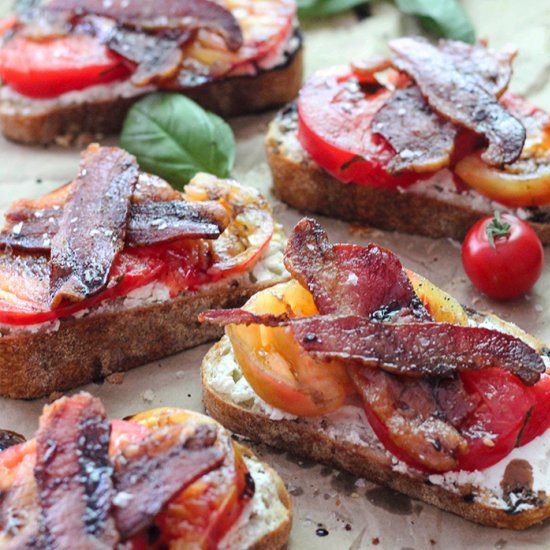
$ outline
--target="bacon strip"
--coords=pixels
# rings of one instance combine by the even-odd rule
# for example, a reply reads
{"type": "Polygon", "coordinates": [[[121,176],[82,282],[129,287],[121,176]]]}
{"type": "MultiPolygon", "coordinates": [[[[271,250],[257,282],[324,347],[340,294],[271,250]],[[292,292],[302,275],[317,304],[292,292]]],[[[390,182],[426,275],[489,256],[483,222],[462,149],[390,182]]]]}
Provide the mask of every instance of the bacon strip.
{"type": "MultiPolygon", "coordinates": [[[[442,404],[434,393],[434,386],[426,381],[413,379],[407,380],[396,377],[383,371],[350,367],[349,372],[355,386],[369,410],[387,427],[388,434],[394,445],[403,451],[418,464],[422,465],[433,471],[448,471],[457,467],[459,455],[467,451],[467,442],[459,432],[446,420],[442,404]]],[[[461,389],[459,382],[451,380],[455,390],[461,389]]],[[[462,403],[468,403],[467,396],[463,397],[462,403]]],[[[467,412],[467,405],[462,408],[467,412]]]]}
{"type": "Polygon", "coordinates": [[[517,54],[517,50],[507,49],[496,51],[489,49],[483,42],[473,45],[458,41],[444,40],[439,43],[439,50],[451,58],[458,70],[469,78],[476,80],[486,91],[499,97],[506,91],[512,75],[512,63],[517,54]]]}
{"type": "Polygon", "coordinates": [[[417,172],[433,172],[448,165],[453,151],[457,130],[453,124],[437,115],[425,101],[418,87],[412,86],[404,89],[396,90],[388,100],[374,116],[372,122],[373,131],[383,136],[391,145],[397,154],[392,158],[387,168],[389,173],[396,174],[409,170],[417,172]]]}
{"type": "Polygon", "coordinates": [[[299,282],[309,289],[321,314],[331,314],[335,313],[383,318],[395,312],[406,310],[419,319],[430,318],[417,296],[397,257],[390,251],[373,244],[364,247],[346,244],[331,245],[328,240],[328,236],[319,223],[312,219],[304,218],[296,226],[287,244],[284,261],[287,269],[299,282]]]}
{"type": "Polygon", "coordinates": [[[516,337],[487,328],[469,327],[433,322],[395,324],[372,322],[367,319],[353,316],[342,317],[330,316],[319,316],[290,321],[296,339],[306,351],[323,360],[336,359],[366,367],[376,367],[395,374],[418,377],[443,377],[458,371],[494,367],[509,371],[516,376],[526,385],[534,385],[545,370],[544,362],[536,351],[516,337]]]}
{"type": "Polygon", "coordinates": [[[130,208],[130,200],[138,178],[139,171],[136,159],[121,149],[91,146],[83,154],[80,176],[74,183],[64,209],[58,232],[52,240],[51,249],[51,259],[50,300],[52,308],[57,306],[65,298],[74,301],[80,301],[105,287],[113,261],[124,245],[127,220],[130,208]]]}
{"type": "MultiPolygon", "coordinates": [[[[229,224],[229,217],[225,209],[216,201],[189,202],[180,200],[176,201],[141,203],[131,204],[125,240],[127,246],[136,247],[154,245],[181,239],[195,239],[199,238],[216,239],[229,224]]],[[[0,248],[10,247],[17,250],[47,253],[50,251],[52,239],[58,232],[63,210],[54,207],[37,210],[22,206],[10,210],[5,214],[9,224],[0,234],[0,248]]]]}
{"type": "MultiPolygon", "coordinates": [[[[145,86],[158,80],[170,79],[176,75],[178,71],[183,58],[183,53],[179,41],[120,28],[117,28],[107,41],[107,46],[120,55],[138,65],[131,77],[131,82],[137,86],[145,86]]],[[[190,37],[191,33],[186,35],[190,37]]]]}
{"type": "Polygon", "coordinates": [[[286,316],[254,313],[238,309],[224,310],[209,310],[199,315],[199,320],[221,325],[236,324],[259,324],[272,327],[290,326],[296,339],[304,350],[322,360],[339,360],[345,363],[384,370],[393,374],[411,377],[446,377],[459,371],[494,367],[509,371],[529,386],[535,384],[545,370],[544,362],[535,350],[516,337],[490,329],[431,322],[393,324],[376,322],[363,317],[327,315],[290,319],[286,316]]]}
{"type": "Polygon", "coordinates": [[[88,394],[80,394],[70,398],[62,398],[44,409],[37,434],[37,452],[35,474],[42,514],[41,520],[43,537],[48,547],[61,549],[78,548],[113,548],[119,539],[111,513],[111,501],[114,494],[111,477],[113,469],[108,453],[110,434],[110,425],[101,402],[88,394]]]}
{"type": "Polygon", "coordinates": [[[480,80],[460,71],[454,64],[453,56],[447,54],[420,38],[401,38],[390,41],[390,47],[396,54],[394,65],[414,79],[426,100],[433,109],[443,117],[454,123],[469,129],[487,138],[489,147],[481,156],[488,165],[499,166],[514,162],[520,156],[526,137],[525,129],[519,120],[514,117],[498,102],[494,93],[490,93],[480,84],[480,80]]]}
{"type": "Polygon", "coordinates": [[[241,29],[234,15],[222,5],[210,0],[108,0],[53,0],[47,5],[50,9],[76,12],[80,14],[89,13],[113,18],[125,24],[136,28],[154,31],[163,30],[192,30],[207,29],[221,36],[230,50],[235,51],[241,47],[243,40],[241,29]]]}
{"type": "Polygon", "coordinates": [[[185,426],[176,425],[155,430],[139,443],[127,445],[113,459],[115,466],[114,481],[117,493],[115,499],[114,517],[122,539],[127,539],[146,527],[167,502],[201,476],[216,468],[223,462],[225,451],[218,447],[213,447],[217,436],[216,427],[203,425],[197,426],[192,430],[185,426]]]}

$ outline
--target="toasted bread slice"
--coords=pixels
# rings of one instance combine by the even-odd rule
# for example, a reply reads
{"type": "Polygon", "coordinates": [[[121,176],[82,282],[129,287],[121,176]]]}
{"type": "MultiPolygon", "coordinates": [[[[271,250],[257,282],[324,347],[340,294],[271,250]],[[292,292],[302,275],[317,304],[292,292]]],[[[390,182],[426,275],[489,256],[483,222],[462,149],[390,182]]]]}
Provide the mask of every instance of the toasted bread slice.
{"type": "Polygon", "coordinates": [[[240,548],[248,550],[277,550],[281,548],[287,543],[292,525],[292,501],[280,476],[270,467],[261,461],[246,447],[239,446],[246,464],[255,484],[255,494],[251,501],[245,508],[239,518],[222,540],[218,546],[220,550],[240,548]]]}
{"type": "Polygon", "coordinates": [[[550,211],[542,208],[535,208],[511,210],[490,200],[473,190],[457,193],[450,171],[442,170],[428,180],[419,182],[404,190],[342,183],[319,167],[302,147],[297,138],[297,116],[295,106],[291,105],[280,112],[270,125],[266,140],[267,155],[273,176],[274,189],[279,198],[292,207],[352,222],[356,222],[384,229],[436,238],[448,238],[462,240],[475,221],[491,213],[495,210],[510,211],[529,222],[538,234],[543,244],[550,244],[550,211]]]}
{"type": "Polygon", "coordinates": [[[55,391],[62,391],[162,358],[215,339],[222,335],[218,327],[202,325],[196,320],[199,312],[212,308],[239,307],[255,292],[286,279],[286,272],[280,267],[285,238],[280,225],[276,225],[276,230],[268,247],[259,261],[251,271],[213,283],[204,285],[195,291],[182,293],[172,300],[164,289],[160,289],[153,283],[119,299],[108,301],[72,317],[28,327],[15,327],[0,325],[0,395],[15,398],[31,399],[47,395],[55,391]]]}
{"type": "MultiPolygon", "coordinates": [[[[145,95],[155,90],[149,87],[144,91],[123,83],[119,85],[105,86],[75,94],[66,94],[65,98],[57,100],[35,100],[11,94],[3,94],[0,86],[0,127],[7,139],[26,144],[46,144],[56,142],[61,145],[70,145],[74,142],[85,143],[105,135],[117,133],[121,128],[127,112],[134,103],[145,95]]],[[[213,81],[204,85],[187,90],[185,94],[205,108],[224,117],[229,117],[257,112],[283,105],[296,96],[302,82],[303,66],[303,52],[300,35],[296,34],[299,39],[298,45],[282,64],[269,69],[258,69],[255,75],[233,76],[213,81]]]]}
{"type": "MultiPolygon", "coordinates": [[[[321,417],[299,418],[272,407],[256,395],[244,377],[236,360],[228,337],[224,336],[205,356],[202,365],[203,399],[208,413],[229,429],[246,437],[349,472],[355,475],[383,485],[483,525],[514,529],[524,529],[550,516],[550,479],[546,465],[550,457],[550,432],[546,433],[525,446],[516,449],[499,463],[480,472],[452,472],[441,475],[429,475],[407,466],[387,452],[370,427],[359,401],[352,400],[334,413],[321,417]],[[505,476],[512,475],[514,464],[524,465],[524,461],[529,462],[533,475],[533,485],[531,489],[515,486],[513,491],[507,491],[502,481],[505,476]]],[[[542,353],[543,345],[512,324],[503,321],[495,316],[468,311],[469,318],[476,324],[509,332],[523,339],[542,353]]]]}

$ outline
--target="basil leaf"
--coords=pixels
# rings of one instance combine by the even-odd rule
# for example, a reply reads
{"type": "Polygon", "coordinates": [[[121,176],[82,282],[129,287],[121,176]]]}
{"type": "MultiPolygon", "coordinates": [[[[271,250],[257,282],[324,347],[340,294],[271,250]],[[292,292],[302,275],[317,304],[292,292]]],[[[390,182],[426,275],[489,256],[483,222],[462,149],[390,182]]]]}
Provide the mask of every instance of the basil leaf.
{"type": "Polygon", "coordinates": [[[233,166],[235,155],[235,141],[231,128],[219,117],[206,111],[193,101],[180,94],[170,93],[154,93],[136,103],[130,110],[125,120],[119,142],[123,148],[135,155],[141,168],[162,177],[181,190],[197,172],[204,171],[220,177],[228,177],[233,166]]]}
{"type": "Polygon", "coordinates": [[[474,28],[466,13],[457,0],[395,0],[398,7],[404,13],[417,17],[423,27],[432,32],[438,36],[471,43],[475,43],[476,37],[474,28]]]}
{"type": "Polygon", "coordinates": [[[334,14],[351,9],[359,5],[368,3],[368,0],[297,0],[299,17],[306,18],[320,17],[334,14]]]}

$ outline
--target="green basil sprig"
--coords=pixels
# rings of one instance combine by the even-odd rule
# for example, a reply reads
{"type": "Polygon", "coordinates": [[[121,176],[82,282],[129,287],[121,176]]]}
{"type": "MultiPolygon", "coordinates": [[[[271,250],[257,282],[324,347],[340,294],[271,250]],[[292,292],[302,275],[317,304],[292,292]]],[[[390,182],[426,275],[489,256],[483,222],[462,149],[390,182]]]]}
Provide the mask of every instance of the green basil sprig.
{"type": "Polygon", "coordinates": [[[121,146],[135,155],[141,168],[165,179],[177,188],[182,189],[196,173],[202,171],[211,173],[219,177],[228,177],[233,167],[235,156],[235,140],[231,128],[219,117],[202,109],[199,105],[182,95],[173,93],[154,93],[136,103],[130,110],[125,120],[120,139],[121,146]]]}
{"type": "MultiPolygon", "coordinates": [[[[474,27],[458,0],[395,0],[398,9],[408,15],[416,17],[424,28],[440,37],[474,43],[476,38],[474,27]]],[[[298,0],[299,15],[303,18],[309,18],[326,16],[347,10],[357,6],[369,3],[369,0],[298,0]]]]}

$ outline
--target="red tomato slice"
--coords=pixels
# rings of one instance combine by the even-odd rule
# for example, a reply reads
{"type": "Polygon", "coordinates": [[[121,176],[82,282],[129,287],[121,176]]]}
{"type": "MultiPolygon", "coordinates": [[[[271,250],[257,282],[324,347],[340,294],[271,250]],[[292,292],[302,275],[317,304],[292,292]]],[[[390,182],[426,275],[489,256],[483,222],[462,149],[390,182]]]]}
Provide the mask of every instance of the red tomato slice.
{"type": "Polygon", "coordinates": [[[98,294],[78,303],[71,303],[52,310],[40,308],[40,304],[29,302],[26,308],[21,305],[25,302],[19,300],[14,303],[0,300],[0,323],[18,326],[30,325],[54,320],[72,315],[81,310],[90,308],[107,299],[113,299],[127,294],[133,290],[155,280],[165,267],[162,261],[154,258],[141,258],[125,252],[116,261],[111,274],[112,285],[98,294]]]}
{"type": "MultiPolygon", "coordinates": [[[[459,457],[457,470],[482,470],[498,462],[512,451],[519,443],[524,444],[544,431],[550,422],[545,413],[550,403],[550,376],[537,391],[539,395],[544,394],[545,400],[537,403],[537,396],[534,390],[537,386],[530,388],[525,386],[511,374],[499,369],[486,369],[479,371],[471,371],[460,373],[465,389],[469,394],[478,396],[479,402],[477,407],[460,426],[456,426],[468,443],[468,451],[459,457]]],[[[393,443],[386,427],[369,407],[364,408],[371,427],[386,449],[401,461],[421,471],[428,472],[426,467],[416,462],[402,449],[393,443]]]]}
{"type": "Polygon", "coordinates": [[[298,101],[298,115],[299,119],[298,136],[303,147],[318,165],[342,182],[389,187],[407,187],[422,177],[429,177],[430,174],[406,173],[396,177],[388,174],[386,167],[395,154],[390,144],[380,136],[373,134],[371,127],[372,118],[390,96],[392,92],[382,87],[373,93],[362,90],[359,79],[348,66],[341,66],[314,74],[303,86],[298,101]]]}
{"type": "Polygon", "coordinates": [[[499,369],[486,369],[479,371],[470,371],[461,373],[461,378],[468,393],[478,395],[481,399],[477,409],[471,414],[460,428],[468,443],[469,449],[467,453],[459,457],[459,469],[466,470],[481,470],[495,464],[507,455],[517,446],[521,431],[527,421],[529,412],[535,404],[535,397],[532,391],[511,374],[499,369]]]}
{"type": "Polygon", "coordinates": [[[49,39],[45,41],[34,41],[18,36],[12,37],[0,50],[0,78],[16,91],[26,96],[34,98],[52,98],[70,91],[80,90],[94,85],[107,83],[127,78],[131,73],[130,65],[92,36],[71,34],[63,37],[49,39]]]}
{"type": "Polygon", "coordinates": [[[548,411],[550,410],[550,375],[544,373],[538,383],[529,389],[529,390],[535,401],[528,420],[521,433],[519,445],[523,446],[544,433],[550,426],[550,415],[548,411]]]}

